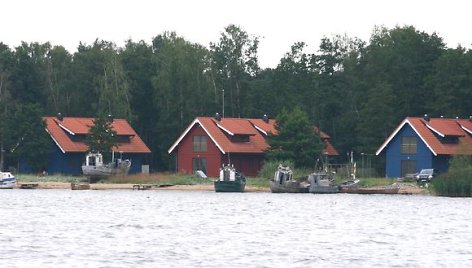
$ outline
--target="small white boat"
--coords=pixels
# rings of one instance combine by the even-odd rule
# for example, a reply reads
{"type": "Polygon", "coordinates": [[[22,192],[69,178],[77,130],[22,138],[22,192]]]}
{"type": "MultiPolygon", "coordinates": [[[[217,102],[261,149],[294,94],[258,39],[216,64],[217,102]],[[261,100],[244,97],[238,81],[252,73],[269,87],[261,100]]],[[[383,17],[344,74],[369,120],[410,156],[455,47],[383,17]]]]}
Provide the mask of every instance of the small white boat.
{"type": "Polygon", "coordinates": [[[96,179],[105,178],[109,176],[118,175],[127,175],[129,170],[131,166],[131,161],[128,159],[124,160],[116,158],[112,162],[105,164],[103,162],[103,157],[101,153],[88,153],[86,156],[86,161],[82,167],[82,171],[85,176],[96,179]]]}
{"type": "Polygon", "coordinates": [[[12,189],[16,187],[16,178],[9,172],[0,172],[0,189],[12,189]]]}

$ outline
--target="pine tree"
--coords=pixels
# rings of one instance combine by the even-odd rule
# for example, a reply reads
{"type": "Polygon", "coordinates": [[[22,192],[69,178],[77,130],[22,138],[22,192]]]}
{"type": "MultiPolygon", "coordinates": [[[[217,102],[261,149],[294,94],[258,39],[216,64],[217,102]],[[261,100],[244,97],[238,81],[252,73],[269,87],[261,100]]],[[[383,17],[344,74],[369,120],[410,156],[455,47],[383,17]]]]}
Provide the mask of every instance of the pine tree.
{"type": "Polygon", "coordinates": [[[320,154],[324,147],[324,145],[318,133],[310,122],[306,113],[302,111],[300,107],[297,106],[290,112],[285,109],[283,109],[276,119],[276,125],[277,135],[269,137],[268,142],[270,147],[267,152],[269,160],[276,160],[280,161],[285,160],[292,160],[295,164],[296,167],[311,167],[315,165],[315,160],[320,154]]]}
{"type": "Polygon", "coordinates": [[[99,115],[94,121],[94,125],[90,127],[90,129],[86,140],[86,144],[88,145],[90,152],[95,152],[106,153],[111,152],[112,148],[117,145],[116,138],[116,131],[112,127],[113,119],[110,114],[107,118],[103,115],[99,115]]]}

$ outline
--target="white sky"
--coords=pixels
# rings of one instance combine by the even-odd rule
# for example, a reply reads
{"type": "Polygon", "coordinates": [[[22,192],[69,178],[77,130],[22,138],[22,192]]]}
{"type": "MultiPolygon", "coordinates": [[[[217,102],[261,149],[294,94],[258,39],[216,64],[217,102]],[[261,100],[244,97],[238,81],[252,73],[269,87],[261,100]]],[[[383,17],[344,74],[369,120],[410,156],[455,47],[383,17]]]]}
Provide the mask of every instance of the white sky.
{"type": "Polygon", "coordinates": [[[185,39],[208,47],[210,42],[217,42],[223,29],[230,24],[236,24],[252,35],[260,36],[261,40],[258,53],[261,67],[275,67],[294,42],[302,41],[308,44],[307,52],[316,52],[322,36],[330,37],[335,34],[346,34],[351,37],[358,37],[367,42],[376,24],[392,28],[396,26],[413,25],[416,29],[430,34],[436,31],[449,47],[455,47],[459,44],[467,48],[471,48],[472,40],[471,28],[472,24],[471,5],[467,0],[438,1],[402,0],[391,1],[379,0],[310,0],[265,1],[259,0],[166,0],[80,0],[76,1],[64,0],[2,0],[0,4],[0,41],[13,48],[22,42],[48,42],[66,47],[71,53],[75,52],[80,41],[89,45],[97,38],[113,42],[122,48],[125,40],[130,38],[136,42],[142,39],[149,44],[153,37],[166,31],[174,31],[185,39]]]}

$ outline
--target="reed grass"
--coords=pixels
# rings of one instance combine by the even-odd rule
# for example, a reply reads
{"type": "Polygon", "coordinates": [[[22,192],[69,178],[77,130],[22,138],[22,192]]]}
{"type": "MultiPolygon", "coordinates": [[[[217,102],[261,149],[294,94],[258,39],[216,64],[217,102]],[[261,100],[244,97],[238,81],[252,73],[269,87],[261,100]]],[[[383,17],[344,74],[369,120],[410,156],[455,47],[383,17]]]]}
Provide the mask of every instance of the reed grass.
{"type": "Polygon", "coordinates": [[[387,178],[362,178],[361,180],[360,178],[359,185],[361,187],[367,187],[382,186],[389,185],[395,182],[396,181],[395,179],[387,178]]]}
{"type": "Polygon", "coordinates": [[[467,167],[450,170],[448,173],[440,175],[432,180],[433,192],[437,195],[441,196],[458,197],[472,197],[472,165],[467,167]]]}
{"type": "Polygon", "coordinates": [[[213,178],[202,178],[194,175],[190,175],[175,173],[154,173],[152,174],[140,174],[124,176],[114,176],[102,181],[104,183],[130,184],[143,184],[166,185],[187,185],[210,184],[213,182],[213,178]]]}
{"type": "Polygon", "coordinates": [[[24,183],[31,182],[61,182],[68,183],[79,182],[83,182],[87,181],[87,178],[82,176],[74,176],[59,174],[49,175],[45,175],[23,174],[15,174],[15,176],[18,182],[26,182],[24,183]]]}

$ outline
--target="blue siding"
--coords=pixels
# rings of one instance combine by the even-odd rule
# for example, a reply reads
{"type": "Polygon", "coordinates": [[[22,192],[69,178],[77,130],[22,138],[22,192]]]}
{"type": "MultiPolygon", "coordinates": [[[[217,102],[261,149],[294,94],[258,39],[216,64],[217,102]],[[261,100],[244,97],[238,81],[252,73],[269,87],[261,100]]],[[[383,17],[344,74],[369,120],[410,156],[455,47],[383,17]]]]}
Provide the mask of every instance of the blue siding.
{"type": "Polygon", "coordinates": [[[448,156],[434,156],[434,155],[409,124],[405,124],[404,126],[390,142],[386,148],[386,177],[394,178],[395,177],[401,177],[401,160],[412,160],[416,161],[416,172],[418,172],[422,169],[429,168],[433,168],[442,172],[447,171],[448,165],[448,156]],[[401,154],[401,140],[403,136],[417,137],[417,150],[416,154],[401,154]]]}
{"type": "Polygon", "coordinates": [[[401,177],[401,160],[416,160],[416,168],[418,173],[422,168],[432,168],[432,159],[433,155],[429,149],[426,145],[411,127],[409,124],[405,124],[404,126],[390,142],[387,147],[386,154],[386,176],[391,178],[394,177],[401,177]],[[401,139],[405,136],[412,136],[417,137],[417,154],[401,154],[401,139]]]}
{"type": "Polygon", "coordinates": [[[85,153],[70,153],[64,154],[57,146],[53,146],[55,147],[53,151],[50,156],[48,164],[47,171],[50,174],[64,174],[69,175],[78,176],[82,174],[81,170],[81,166],[84,161],[85,157],[85,153]]]}
{"type": "MultiPolygon", "coordinates": [[[[131,167],[129,171],[129,174],[134,174],[141,173],[141,167],[144,162],[145,154],[126,154],[124,153],[122,157],[122,159],[130,159],[131,161],[131,167]]],[[[115,157],[120,157],[120,156],[115,154],[115,157]]]]}

